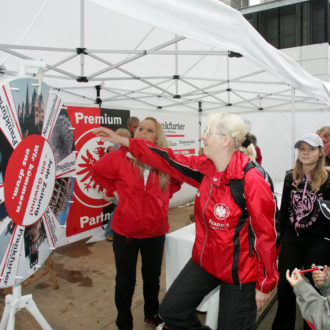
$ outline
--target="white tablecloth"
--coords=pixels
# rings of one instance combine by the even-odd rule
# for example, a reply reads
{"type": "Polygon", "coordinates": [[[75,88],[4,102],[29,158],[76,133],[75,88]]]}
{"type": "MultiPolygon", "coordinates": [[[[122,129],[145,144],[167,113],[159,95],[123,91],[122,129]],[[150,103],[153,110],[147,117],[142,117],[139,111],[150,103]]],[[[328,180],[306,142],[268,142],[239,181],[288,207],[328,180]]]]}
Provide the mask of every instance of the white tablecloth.
{"type": "MultiPolygon", "coordinates": [[[[195,224],[191,224],[178,230],[166,235],[165,251],[166,255],[166,289],[168,290],[174,280],[187,262],[191,258],[193,245],[195,238],[195,224]]],[[[203,312],[207,312],[206,319],[206,324],[213,329],[217,329],[217,325],[219,302],[219,287],[217,287],[207,295],[197,309],[203,312]]]]}

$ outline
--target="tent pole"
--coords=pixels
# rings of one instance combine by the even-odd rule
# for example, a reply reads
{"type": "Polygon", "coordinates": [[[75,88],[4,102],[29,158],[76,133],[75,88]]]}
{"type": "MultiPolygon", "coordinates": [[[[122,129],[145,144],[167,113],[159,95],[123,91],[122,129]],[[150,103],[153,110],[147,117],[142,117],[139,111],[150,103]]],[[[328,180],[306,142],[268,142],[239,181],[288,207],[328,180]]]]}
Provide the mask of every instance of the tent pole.
{"type": "Polygon", "coordinates": [[[201,138],[200,138],[202,134],[202,110],[203,112],[202,105],[202,101],[199,101],[198,104],[198,113],[199,119],[198,117],[199,127],[199,150],[202,147],[201,138]]]}
{"type": "MultiPolygon", "coordinates": [[[[177,77],[179,73],[177,72],[179,71],[178,64],[178,53],[177,55],[178,48],[178,44],[177,42],[174,44],[176,53],[175,56],[175,74],[177,77]]],[[[178,86],[178,79],[175,79],[175,94],[178,95],[179,95],[178,86]]],[[[178,35],[175,35],[175,38],[178,38],[178,35]]]]}
{"type": "MultiPolygon", "coordinates": [[[[84,18],[84,0],[80,0],[80,48],[83,49],[84,47],[84,23],[85,25],[84,18]]],[[[84,58],[85,54],[82,52],[80,55],[80,69],[81,67],[80,74],[82,78],[84,75],[84,58]]]]}
{"type": "Polygon", "coordinates": [[[294,146],[295,140],[295,109],[296,111],[295,104],[295,88],[292,87],[291,90],[291,98],[292,96],[291,103],[291,137],[292,155],[292,160],[291,167],[294,168],[295,160],[295,150],[294,146]]]}

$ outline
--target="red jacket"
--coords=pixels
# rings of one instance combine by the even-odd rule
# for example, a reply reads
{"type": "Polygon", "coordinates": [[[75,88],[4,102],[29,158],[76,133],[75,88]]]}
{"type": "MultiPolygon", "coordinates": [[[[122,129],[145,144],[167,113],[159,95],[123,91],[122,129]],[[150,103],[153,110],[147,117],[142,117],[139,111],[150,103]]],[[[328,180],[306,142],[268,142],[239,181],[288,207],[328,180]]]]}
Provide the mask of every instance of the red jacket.
{"type": "Polygon", "coordinates": [[[275,202],[269,185],[264,179],[257,169],[252,169],[247,172],[245,177],[244,192],[247,208],[250,215],[247,219],[243,219],[243,223],[239,222],[242,212],[233,199],[230,192],[230,179],[242,179],[244,175],[244,169],[250,158],[238,151],[234,153],[230,162],[224,172],[217,172],[212,161],[203,156],[189,156],[175,155],[171,149],[163,149],[139,139],[131,139],[129,149],[135,157],[142,161],[198,188],[195,203],[195,213],[196,237],[193,249],[192,257],[195,262],[212,275],[227,283],[241,283],[256,282],[257,289],[267,294],[276,287],[278,276],[276,261],[277,257],[275,243],[276,239],[275,220],[275,202]],[[248,228],[249,222],[255,234],[254,250],[251,257],[249,253],[248,228]]]}
{"type": "Polygon", "coordinates": [[[110,195],[116,190],[118,192],[119,202],[112,219],[111,226],[114,231],[119,234],[127,237],[138,238],[145,238],[161,236],[167,233],[169,229],[168,216],[169,201],[173,194],[181,188],[181,183],[171,177],[168,186],[163,193],[159,185],[159,177],[157,171],[151,169],[145,186],[144,180],[144,176],[140,176],[139,170],[131,161],[127,153],[127,148],[121,148],[120,150],[109,153],[103,157],[93,165],[93,170],[92,175],[95,182],[103,187],[107,190],[107,194],[110,195]]]}

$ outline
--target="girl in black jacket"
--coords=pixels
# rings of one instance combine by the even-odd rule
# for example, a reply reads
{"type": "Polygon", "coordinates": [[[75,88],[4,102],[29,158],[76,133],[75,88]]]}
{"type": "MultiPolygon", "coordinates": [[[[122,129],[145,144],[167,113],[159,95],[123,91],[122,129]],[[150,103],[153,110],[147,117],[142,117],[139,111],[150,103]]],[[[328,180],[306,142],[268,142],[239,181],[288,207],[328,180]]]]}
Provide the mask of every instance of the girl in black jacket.
{"type": "MultiPolygon", "coordinates": [[[[284,329],[289,330],[295,328],[295,317],[296,309],[295,296],[291,287],[286,280],[286,272],[289,268],[290,272],[295,268],[310,268],[312,264],[323,265],[329,265],[330,257],[330,221],[325,218],[320,209],[318,202],[320,200],[330,200],[330,174],[326,171],[324,161],[325,155],[321,138],[316,133],[311,133],[304,136],[296,142],[295,148],[298,148],[298,156],[295,168],[287,172],[284,182],[281,206],[281,220],[280,224],[282,245],[279,257],[279,267],[280,279],[278,283],[278,308],[276,316],[274,320],[272,329],[284,329]]],[[[306,323],[303,328],[309,329],[306,323]]]]}

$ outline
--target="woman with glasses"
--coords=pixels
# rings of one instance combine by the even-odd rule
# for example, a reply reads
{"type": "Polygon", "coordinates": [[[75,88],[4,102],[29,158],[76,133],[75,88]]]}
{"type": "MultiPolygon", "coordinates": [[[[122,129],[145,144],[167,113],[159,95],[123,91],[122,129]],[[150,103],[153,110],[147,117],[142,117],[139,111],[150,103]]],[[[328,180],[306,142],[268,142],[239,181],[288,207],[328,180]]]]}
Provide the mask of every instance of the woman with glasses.
{"type": "MultiPolygon", "coordinates": [[[[321,265],[329,265],[330,257],[330,221],[325,218],[319,206],[319,201],[326,200],[330,200],[330,174],[325,170],[324,159],[325,155],[321,138],[316,133],[310,133],[305,135],[296,142],[294,147],[298,149],[298,156],[294,169],[287,172],[284,181],[280,214],[281,214],[280,227],[282,245],[279,257],[279,268],[280,278],[278,286],[278,308],[273,324],[272,329],[295,329],[296,302],[294,293],[290,285],[286,279],[286,270],[293,271],[295,267],[299,269],[303,268],[306,269],[310,268],[312,264],[321,265]]],[[[304,329],[310,329],[305,322],[304,329]]]]}
{"type": "Polygon", "coordinates": [[[169,148],[165,149],[140,139],[125,139],[103,128],[96,130],[96,134],[112,142],[125,145],[136,158],[180,180],[192,185],[198,189],[195,202],[195,212],[196,236],[192,256],[167,293],[160,307],[160,314],[170,329],[199,329],[208,328],[202,326],[195,312],[196,308],[207,294],[221,284],[218,329],[247,329],[255,324],[257,308],[263,307],[270,297],[270,293],[276,286],[278,280],[275,243],[276,237],[274,214],[275,204],[270,187],[257,169],[253,168],[246,173],[244,181],[244,194],[246,198],[247,214],[243,217],[241,209],[234,201],[230,189],[230,180],[244,179],[244,169],[250,159],[239,150],[245,140],[246,132],[243,121],[237,116],[232,114],[216,114],[209,118],[207,130],[201,137],[204,143],[203,156],[189,156],[177,155],[169,148]],[[254,246],[249,250],[249,238],[254,234],[254,246]]]}

